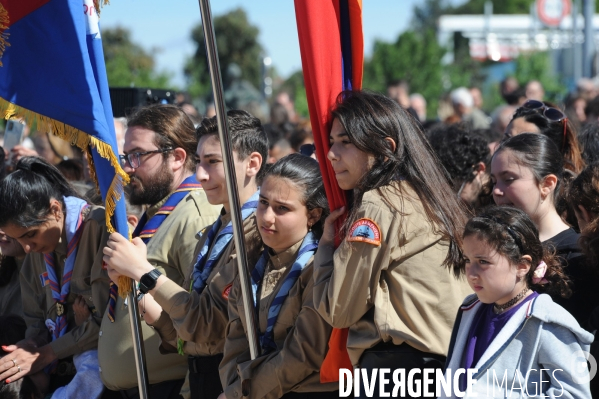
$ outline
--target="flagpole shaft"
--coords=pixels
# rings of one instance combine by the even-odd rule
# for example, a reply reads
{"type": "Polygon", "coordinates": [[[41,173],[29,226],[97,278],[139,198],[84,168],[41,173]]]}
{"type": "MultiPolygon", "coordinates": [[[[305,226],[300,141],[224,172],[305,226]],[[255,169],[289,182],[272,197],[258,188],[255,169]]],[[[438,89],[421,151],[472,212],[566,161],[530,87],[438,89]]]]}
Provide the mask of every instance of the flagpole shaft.
{"type": "Polygon", "coordinates": [[[131,330],[133,342],[133,348],[137,373],[138,386],[140,399],[148,399],[149,397],[148,391],[149,381],[145,356],[143,337],[139,315],[136,293],[137,289],[135,281],[132,281],[132,289],[127,298],[129,315],[131,326],[131,330]]]}
{"type": "Polygon", "coordinates": [[[255,359],[260,354],[253,301],[247,265],[247,259],[244,238],[243,221],[240,210],[240,203],[237,185],[229,129],[226,114],[223,92],[222,81],[209,0],[199,0],[206,50],[214,98],[214,102],[225,172],[232,222],[241,289],[244,308],[251,359],[255,359]]]}

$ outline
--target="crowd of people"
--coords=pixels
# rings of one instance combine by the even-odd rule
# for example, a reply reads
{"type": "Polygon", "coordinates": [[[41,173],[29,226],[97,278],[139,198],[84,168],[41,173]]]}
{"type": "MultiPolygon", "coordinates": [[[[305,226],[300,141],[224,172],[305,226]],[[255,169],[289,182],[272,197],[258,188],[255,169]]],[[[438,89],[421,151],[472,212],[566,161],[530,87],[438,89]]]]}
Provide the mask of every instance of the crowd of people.
{"type": "Polygon", "coordinates": [[[482,109],[479,89],[458,88],[448,95],[448,107],[434,120],[427,119],[426,100],[403,81],[390,83],[387,95],[355,90],[341,93],[331,111],[327,159],[317,159],[309,123],[297,117],[287,94],[280,94],[267,124],[242,109],[227,111],[239,205],[229,201],[216,117],[187,116],[190,106],[154,105],[137,108],[128,118],[115,120],[121,162],[132,181],[126,188],[127,216],[133,240],[107,230],[102,200],[90,183],[85,157],[61,153],[49,135],[34,135],[33,142],[49,143],[47,152],[39,144],[16,146],[6,154],[0,192],[0,398],[139,398],[128,302],[117,290],[120,275],[139,282],[136,297],[140,313],[151,398],[339,398],[344,383],[324,372],[325,365],[354,367],[362,377],[349,387],[355,397],[385,397],[391,390],[397,369],[415,377],[399,397],[423,397],[424,390],[440,397],[476,397],[545,397],[590,398],[599,391],[592,367],[580,366],[580,354],[599,356],[593,333],[599,328],[599,249],[599,163],[595,163],[599,146],[599,98],[586,80],[566,101],[565,109],[545,101],[539,81],[521,86],[507,78],[501,89],[506,102],[489,117],[482,109]],[[240,206],[251,287],[251,310],[242,294],[231,222],[231,206],[240,206]],[[330,162],[337,185],[347,193],[348,206],[330,210],[318,162],[330,162]],[[248,311],[255,316],[260,355],[252,360],[248,339],[248,311]],[[455,384],[452,394],[440,389],[439,379],[426,379],[425,370],[432,370],[455,384]],[[393,373],[389,389],[383,379],[367,379],[385,368],[393,373]],[[455,373],[458,369],[473,370],[473,375],[455,373]]]}

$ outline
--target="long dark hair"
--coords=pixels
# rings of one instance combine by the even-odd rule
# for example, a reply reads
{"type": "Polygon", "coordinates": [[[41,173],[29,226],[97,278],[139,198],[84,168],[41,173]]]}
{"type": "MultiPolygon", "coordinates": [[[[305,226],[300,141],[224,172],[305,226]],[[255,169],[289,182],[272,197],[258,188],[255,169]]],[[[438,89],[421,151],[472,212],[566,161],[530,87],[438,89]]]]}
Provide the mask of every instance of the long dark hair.
{"type": "Polygon", "coordinates": [[[65,205],[62,197],[69,196],[80,197],[75,190],[55,167],[40,157],[24,157],[16,164],[16,170],[0,182],[0,226],[5,226],[10,223],[26,228],[40,225],[48,219],[50,200],[55,199],[61,202],[64,210],[65,205]]]}
{"type": "MultiPolygon", "coordinates": [[[[493,206],[484,209],[481,213],[469,220],[464,231],[463,238],[474,236],[488,244],[500,254],[508,258],[511,264],[526,262],[531,266],[526,276],[526,280],[529,287],[538,291],[562,296],[567,298],[571,295],[570,281],[564,272],[560,260],[555,255],[550,245],[543,245],[539,238],[538,229],[527,214],[520,209],[504,206],[493,206]],[[547,270],[544,277],[548,282],[544,284],[533,284],[534,271],[542,260],[547,264],[547,270]],[[529,262],[522,257],[527,254],[533,259],[529,262]]],[[[461,274],[465,273],[465,260],[463,259],[455,265],[456,273],[461,274]]]]}
{"type": "MultiPolygon", "coordinates": [[[[360,180],[353,192],[353,203],[345,225],[347,229],[355,220],[365,192],[391,184],[400,179],[406,181],[417,194],[427,215],[434,227],[449,243],[449,251],[443,264],[448,267],[460,260],[461,233],[466,220],[466,210],[451,188],[451,180],[432,149],[419,125],[410,114],[394,101],[382,95],[364,91],[345,91],[338,96],[336,105],[332,113],[332,118],[337,118],[347,133],[350,140],[360,151],[373,155],[375,159],[373,166],[360,180]],[[392,138],[396,144],[395,152],[390,148],[385,138],[392,138]]],[[[397,185],[400,195],[403,194],[402,184],[397,185]]],[[[397,203],[390,205],[399,211],[397,203]]]]}
{"type": "Polygon", "coordinates": [[[282,158],[270,167],[265,174],[264,179],[272,176],[287,179],[297,186],[303,194],[302,202],[308,210],[318,209],[322,209],[322,214],[320,219],[312,226],[312,230],[316,237],[320,238],[323,232],[324,222],[329,213],[329,208],[322,178],[319,167],[318,162],[312,158],[298,154],[291,154],[282,158]]]}
{"type": "MultiPolygon", "coordinates": [[[[561,155],[567,169],[578,174],[584,167],[584,161],[582,157],[580,146],[577,137],[577,132],[574,126],[569,119],[557,122],[551,121],[546,118],[535,109],[528,109],[521,107],[516,110],[513,116],[512,121],[518,118],[524,118],[525,121],[536,125],[539,130],[541,135],[548,137],[556,146],[561,155]],[[566,123],[564,136],[564,123],[566,123]]],[[[555,106],[549,103],[544,103],[551,108],[555,106]]]]}

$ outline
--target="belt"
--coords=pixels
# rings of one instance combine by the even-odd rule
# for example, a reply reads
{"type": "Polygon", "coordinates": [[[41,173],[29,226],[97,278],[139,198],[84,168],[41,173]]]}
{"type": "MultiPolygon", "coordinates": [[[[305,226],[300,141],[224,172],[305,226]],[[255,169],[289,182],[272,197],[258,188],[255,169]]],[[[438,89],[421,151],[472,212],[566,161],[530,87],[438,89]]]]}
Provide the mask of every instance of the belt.
{"type": "Polygon", "coordinates": [[[218,373],[219,366],[223,358],[223,354],[216,354],[218,355],[206,356],[189,356],[188,359],[189,371],[198,374],[214,373],[218,373]]]}

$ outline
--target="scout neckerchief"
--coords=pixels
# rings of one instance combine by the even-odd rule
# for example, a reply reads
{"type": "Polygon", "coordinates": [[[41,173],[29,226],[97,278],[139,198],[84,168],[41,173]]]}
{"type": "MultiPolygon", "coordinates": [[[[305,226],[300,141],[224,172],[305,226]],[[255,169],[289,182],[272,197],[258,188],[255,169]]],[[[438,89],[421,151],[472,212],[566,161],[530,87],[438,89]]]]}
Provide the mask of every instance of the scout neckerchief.
{"type": "MultiPolygon", "coordinates": [[[[276,344],[274,340],[274,326],[284,302],[288,296],[290,290],[296,282],[307,263],[316,251],[318,245],[318,241],[310,230],[303,240],[295,260],[281,287],[272,302],[268,311],[267,322],[267,326],[264,332],[260,337],[261,348],[265,351],[276,350],[276,344]]],[[[251,274],[254,303],[257,309],[259,300],[258,295],[258,291],[266,270],[266,266],[270,258],[268,246],[266,247],[262,255],[251,274]]]]}
{"type": "MultiPolygon", "coordinates": [[[[206,286],[208,278],[224,249],[231,240],[233,236],[232,222],[229,222],[216,237],[221,225],[221,217],[213,225],[199,253],[193,270],[192,279],[192,289],[200,294],[206,286]],[[209,253],[209,250],[215,236],[216,236],[212,249],[209,253]]],[[[255,212],[258,204],[259,192],[257,190],[243,205],[241,209],[241,214],[244,221],[255,212]]]]}
{"type": "Polygon", "coordinates": [[[56,308],[57,317],[54,322],[50,319],[46,320],[46,325],[52,334],[53,341],[65,334],[67,329],[67,322],[65,306],[68,295],[70,291],[70,284],[73,271],[78,250],[78,245],[83,229],[83,221],[84,217],[83,212],[89,205],[83,200],[76,197],[64,197],[65,209],[65,230],[67,242],[67,256],[61,281],[59,282],[55,267],[55,258],[54,253],[44,254],[48,282],[51,289],[56,308]]]}
{"type": "MultiPolygon", "coordinates": [[[[196,179],[194,174],[184,180],[180,186],[173,192],[169,196],[161,208],[148,220],[147,213],[144,213],[133,233],[133,237],[140,237],[146,245],[162,224],[183,198],[191,191],[197,190],[202,188],[201,184],[196,179]]],[[[116,300],[118,295],[118,286],[112,282],[110,284],[110,292],[108,310],[108,317],[111,322],[114,322],[116,300]]]]}
{"type": "MultiPolygon", "coordinates": [[[[232,221],[227,224],[217,236],[217,234],[222,224],[220,216],[208,232],[208,235],[197,257],[192,274],[192,280],[190,290],[193,290],[200,294],[206,286],[209,277],[216,263],[227,245],[231,240],[233,236],[232,221]],[[216,236],[216,238],[211,251],[209,252],[211,244],[216,236]]],[[[259,190],[242,205],[241,214],[244,221],[254,213],[258,206],[259,190]]],[[[177,339],[177,349],[179,354],[184,356],[184,341],[180,338],[177,339]]]]}

